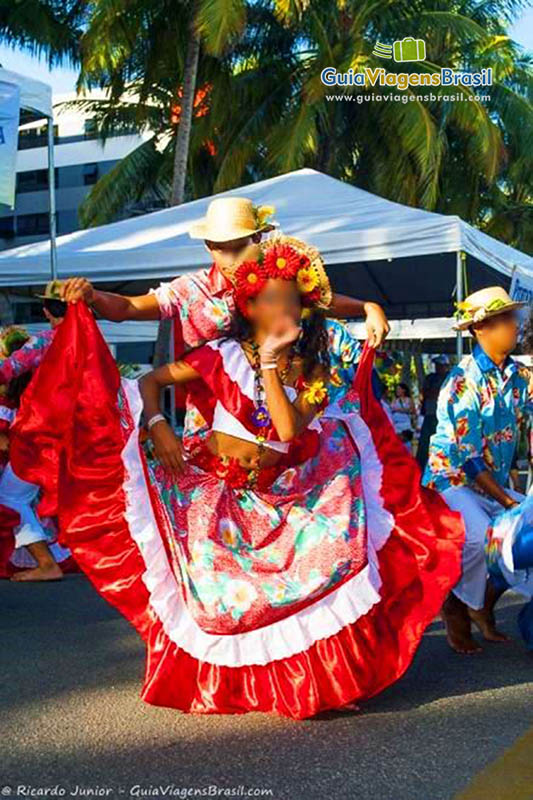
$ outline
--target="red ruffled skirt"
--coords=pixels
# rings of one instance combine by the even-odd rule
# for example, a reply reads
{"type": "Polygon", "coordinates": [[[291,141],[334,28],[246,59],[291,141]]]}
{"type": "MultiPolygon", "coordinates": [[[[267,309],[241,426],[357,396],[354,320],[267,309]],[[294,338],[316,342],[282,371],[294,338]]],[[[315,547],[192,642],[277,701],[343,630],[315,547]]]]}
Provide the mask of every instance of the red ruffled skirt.
{"type": "Polygon", "coordinates": [[[147,654],[143,699],[151,703],[199,713],[273,712],[299,719],[373,696],[398,679],[409,666],[424,631],[439,610],[446,594],[458,579],[464,531],[460,516],[449,509],[436,493],[420,487],[418,466],[395,434],[385,413],[370,390],[371,353],[364,354],[355,383],[361,411],[336,409],[335,417],[350,435],[361,464],[360,487],[365,515],[365,557],[355,559],[353,568],[329,586],[260,623],[231,627],[225,633],[196,616],[183,588],[175,547],[187,552],[187,531],[172,529],[171,518],[150,475],[138,442],[135,389],[122,393],[115,364],[87,308],[81,304],[71,307],[26,395],[12,434],[12,462],[18,476],[43,485],[51,509],[59,492],[60,537],[99,592],[128,618],[146,642],[147,654]]]}

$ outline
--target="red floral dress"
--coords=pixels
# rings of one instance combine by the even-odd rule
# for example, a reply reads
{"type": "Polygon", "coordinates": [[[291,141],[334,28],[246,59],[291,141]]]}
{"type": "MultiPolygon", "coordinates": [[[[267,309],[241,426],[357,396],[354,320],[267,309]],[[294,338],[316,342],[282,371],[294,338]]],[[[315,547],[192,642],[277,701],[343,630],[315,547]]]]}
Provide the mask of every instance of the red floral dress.
{"type": "MultiPolygon", "coordinates": [[[[149,702],[199,713],[239,713],[266,710],[299,719],[376,694],[401,676],[410,663],[423,634],[459,575],[463,530],[459,515],[452,513],[436,493],[420,488],[418,467],[396,435],[370,388],[371,352],[364,353],[352,390],[329,405],[321,419],[317,454],[288,466],[267,489],[240,489],[190,461],[183,474],[171,482],[143,456],[137,422],[142,405],[135,382],[121,382],[113,360],[88,309],[79,303],[71,308],[24,401],[16,422],[17,472],[30,480],[50,481],[49,461],[59,439],[63,453],[59,492],[70,499],[60,507],[62,534],[77,560],[101,594],[130,620],[147,643],[147,666],[142,697],[149,702]],[[45,401],[52,378],[64,388],[53,405],[45,401]]],[[[214,343],[193,356],[205,389],[197,382],[195,392],[203,397],[207,422],[218,401],[244,426],[249,424],[250,393],[249,368],[230,341],[226,349],[214,343]]]]}

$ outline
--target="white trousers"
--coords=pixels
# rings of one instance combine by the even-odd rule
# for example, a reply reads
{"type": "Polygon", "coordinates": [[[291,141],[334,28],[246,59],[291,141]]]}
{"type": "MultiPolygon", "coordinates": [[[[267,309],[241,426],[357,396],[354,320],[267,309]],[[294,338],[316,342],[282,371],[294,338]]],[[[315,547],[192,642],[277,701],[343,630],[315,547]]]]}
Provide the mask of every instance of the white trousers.
{"type": "Polygon", "coordinates": [[[32,506],[39,492],[39,486],[24,481],[16,476],[9,462],[0,478],[0,504],[5,506],[17,512],[20,516],[20,524],[15,530],[15,547],[19,548],[40,541],[47,540],[47,536],[32,506]]]}
{"type": "MultiPolygon", "coordinates": [[[[479,494],[468,487],[452,487],[442,492],[442,496],[451,509],[460,513],[464,520],[466,535],[462,556],[462,574],[460,580],[453,589],[453,593],[462,601],[471,608],[479,610],[483,607],[484,603],[487,575],[485,555],[485,538],[487,529],[495,516],[503,510],[501,505],[497,501],[479,494]]],[[[520,501],[524,499],[523,495],[510,490],[506,490],[508,494],[520,501]]]]}

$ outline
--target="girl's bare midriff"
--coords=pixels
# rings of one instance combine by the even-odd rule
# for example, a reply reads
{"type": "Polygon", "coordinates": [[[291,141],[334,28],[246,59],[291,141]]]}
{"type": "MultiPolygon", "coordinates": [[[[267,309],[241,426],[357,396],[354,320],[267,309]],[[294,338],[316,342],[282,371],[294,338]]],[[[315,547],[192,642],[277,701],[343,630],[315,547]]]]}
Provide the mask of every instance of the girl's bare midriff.
{"type": "MultiPolygon", "coordinates": [[[[254,468],[258,465],[257,462],[260,451],[259,446],[253,443],[225,433],[212,431],[208,439],[207,444],[208,449],[213,453],[221,457],[229,457],[238,459],[241,465],[247,468],[254,468]]],[[[281,453],[265,446],[262,450],[260,462],[260,466],[265,467],[276,465],[280,459],[282,455],[281,453]]]]}
{"type": "MultiPolygon", "coordinates": [[[[257,461],[261,450],[258,445],[231,435],[216,431],[212,431],[207,442],[208,449],[213,453],[221,457],[229,457],[238,459],[239,463],[246,468],[256,468],[258,465],[257,461]]],[[[263,446],[259,466],[264,467],[274,466],[282,458],[282,453],[271,448],[263,446]]],[[[302,359],[298,357],[293,360],[289,374],[285,376],[285,384],[293,387],[302,371],[302,359]]],[[[249,345],[243,344],[243,350],[247,358],[251,362],[249,345]]]]}

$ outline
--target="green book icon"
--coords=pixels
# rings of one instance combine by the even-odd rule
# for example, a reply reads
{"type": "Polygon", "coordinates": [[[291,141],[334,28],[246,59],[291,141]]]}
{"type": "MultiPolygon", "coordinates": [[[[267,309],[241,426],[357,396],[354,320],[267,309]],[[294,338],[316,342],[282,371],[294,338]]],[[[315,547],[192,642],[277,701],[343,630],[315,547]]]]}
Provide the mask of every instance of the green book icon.
{"type": "Polygon", "coordinates": [[[426,54],[426,50],[425,41],[421,39],[415,39],[412,37],[407,37],[403,39],[395,41],[393,45],[393,57],[396,62],[415,61],[421,61],[425,60],[426,54]]]}

